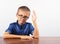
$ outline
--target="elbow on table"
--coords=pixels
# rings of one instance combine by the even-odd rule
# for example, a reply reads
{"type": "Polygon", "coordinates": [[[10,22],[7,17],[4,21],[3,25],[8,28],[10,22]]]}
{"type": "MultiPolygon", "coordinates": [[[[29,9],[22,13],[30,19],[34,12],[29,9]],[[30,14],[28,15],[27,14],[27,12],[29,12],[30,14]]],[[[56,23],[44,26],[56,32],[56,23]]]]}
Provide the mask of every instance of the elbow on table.
{"type": "Polygon", "coordinates": [[[38,39],[40,37],[38,36],[34,36],[32,37],[38,39]]]}

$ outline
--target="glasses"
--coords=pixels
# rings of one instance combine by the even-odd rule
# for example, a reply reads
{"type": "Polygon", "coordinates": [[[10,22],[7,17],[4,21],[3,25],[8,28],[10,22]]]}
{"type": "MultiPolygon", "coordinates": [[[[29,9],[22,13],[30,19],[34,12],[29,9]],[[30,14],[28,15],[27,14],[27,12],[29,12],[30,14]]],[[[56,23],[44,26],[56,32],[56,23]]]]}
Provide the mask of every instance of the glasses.
{"type": "Polygon", "coordinates": [[[28,17],[29,19],[29,17],[21,15],[18,15],[19,17],[27,19],[28,17]]]}

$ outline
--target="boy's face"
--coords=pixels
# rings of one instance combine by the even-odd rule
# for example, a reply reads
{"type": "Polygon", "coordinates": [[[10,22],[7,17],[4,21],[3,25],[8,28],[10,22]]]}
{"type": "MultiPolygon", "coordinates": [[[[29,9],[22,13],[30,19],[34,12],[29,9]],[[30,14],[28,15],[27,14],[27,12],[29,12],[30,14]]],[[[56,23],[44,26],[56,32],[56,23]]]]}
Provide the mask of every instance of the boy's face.
{"type": "Polygon", "coordinates": [[[16,15],[18,19],[18,22],[22,24],[24,24],[29,17],[30,13],[29,11],[24,11],[21,9],[20,8],[16,15]]]}

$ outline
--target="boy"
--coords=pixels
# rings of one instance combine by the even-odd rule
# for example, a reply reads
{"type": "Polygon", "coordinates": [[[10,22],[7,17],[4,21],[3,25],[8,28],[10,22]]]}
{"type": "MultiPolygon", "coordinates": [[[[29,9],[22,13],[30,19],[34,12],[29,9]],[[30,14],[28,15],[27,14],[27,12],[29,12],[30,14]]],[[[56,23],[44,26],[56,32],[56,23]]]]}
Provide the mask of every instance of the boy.
{"type": "Polygon", "coordinates": [[[19,7],[16,15],[17,18],[17,22],[11,23],[8,28],[5,32],[4,34],[4,38],[14,38],[27,39],[32,39],[34,36],[34,38],[38,38],[39,35],[38,30],[36,23],[36,16],[34,15],[36,15],[34,11],[33,14],[32,18],[33,16],[32,22],[33,20],[34,28],[31,23],[26,22],[27,18],[28,19],[30,15],[30,9],[29,8],[25,6],[20,6],[22,7],[19,7]],[[31,35],[33,36],[30,36],[31,35]]]}

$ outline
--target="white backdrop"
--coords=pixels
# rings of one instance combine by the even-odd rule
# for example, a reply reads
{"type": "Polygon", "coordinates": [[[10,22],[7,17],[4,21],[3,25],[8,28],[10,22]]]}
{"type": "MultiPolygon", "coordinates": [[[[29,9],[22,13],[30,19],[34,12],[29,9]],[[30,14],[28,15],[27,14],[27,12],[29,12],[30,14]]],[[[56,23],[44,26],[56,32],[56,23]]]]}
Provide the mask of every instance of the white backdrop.
{"type": "MultiPolygon", "coordinates": [[[[17,20],[16,16],[17,8],[22,5],[26,5],[27,6],[32,10],[30,11],[35,10],[36,11],[37,21],[38,26],[39,30],[39,33],[41,37],[46,37],[44,36],[48,37],[47,36],[51,37],[49,36],[53,37],[56,36],[54,37],[60,36],[60,4],[59,0],[0,0],[0,36],[3,36],[4,31],[6,30],[10,23],[16,21],[17,20]]],[[[31,16],[29,20],[27,21],[30,22],[28,21],[33,22],[31,20],[31,16]]],[[[31,13],[32,15],[32,12],[31,13]]]]}

